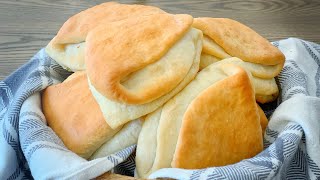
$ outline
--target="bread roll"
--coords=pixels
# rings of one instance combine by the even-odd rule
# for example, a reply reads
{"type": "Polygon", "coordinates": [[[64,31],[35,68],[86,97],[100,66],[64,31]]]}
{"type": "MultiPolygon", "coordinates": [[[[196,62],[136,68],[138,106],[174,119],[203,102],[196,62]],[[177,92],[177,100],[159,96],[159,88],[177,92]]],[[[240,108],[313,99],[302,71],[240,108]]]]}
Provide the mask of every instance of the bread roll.
{"type": "MultiPolygon", "coordinates": [[[[204,35],[203,42],[203,53],[205,58],[201,59],[202,68],[209,64],[207,59],[218,59],[221,61],[229,61],[220,63],[233,63],[239,65],[252,73],[254,77],[269,80],[273,83],[272,87],[277,86],[273,78],[279,74],[284,64],[284,55],[275,47],[257,33],[248,27],[234,20],[223,18],[195,18],[194,21],[193,26],[203,31],[204,35]],[[239,59],[230,58],[231,56],[241,58],[239,59]]],[[[277,97],[279,92],[277,92],[266,90],[270,93],[263,92],[265,93],[258,92],[256,95],[256,100],[261,103],[264,103],[272,101],[277,97]]],[[[212,61],[213,64],[216,61],[212,61]]],[[[267,87],[263,89],[269,89],[267,87]]]]}
{"type": "Polygon", "coordinates": [[[110,23],[105,26],[101,26],[90,32],[87,38],[87,52],[86,63],[90,88],[95,98],[100,106],[109,125],[113,128],[115,128],[129,121],[145,115],[153,111],[162,105],[177,93],[191,81],[195,76],[199,68],[199,62],[202,46],[202,35],[201,31],[191,27],[192,21],[192,17],[188,15],[157,14],[110,23]],[[103,43],[108,41],[107,45],[103,43]]]}
{"type": "Polygon", "coordinates": [[[43,91],[42,98],[42,108],[48,124],[64,143],[66,147],[80,156],[87,159],[104,143],[113,137],[121,128],[113,129],[107,124],[99,107],[92,95],[89,89],[87,79],[85,72],[77,72],[73,74],[66,80],[62,83],[48,87],[43,91]]]}
{"type": "Polygon", "coordinates": [[[46,48],[48,55],[58,62],[62,67],[71,71],[79,71],[85,69],[85,60],[86,38],[89,32],[98,26],[103,24],[107,22],[112,22],[134,17],[160,13],[166,13],[160,9],[156,7],[140,5],[131,5],[121,4],[114,2],[108,2],[93,7],[85,10],[73,16],[66,21],[60,29],[56,36],[49,43],[46,48]]]}
{"type": "MultiPolygon", "coordinates": [[[[236,67],[233,65],[229,65],[219,66],[212,64],[198,73],[195,79],[189,84],[178,94],[170,100],[162,107],[147,116],[138,140],[136,159],[137,175],[140,177],[148,177],[148,175],[157,170],[163,168],[171,167],[171,163],[173,159],[180,130],[181,124],[184,120],[184,116],[190,107],[189,104],[196,99],[206,89],[219,81],[228,77],[233,76],[230,79],[240,76],[240,77],[247,76],[245,72],[240,67],[236,67]]],[[[254,99],[254,89],[250,86],[249,90],[244,92],[246,96],[244,97],[250,96],[255,105],[250,105],[248,105],[249,109],[254,112],[255,116],[253,115],[256,119],[250,121],[257,121],[259,125],[258,111],[254,99]],[[253,106],[255,107],[255,110],[251,110],[253,106]]],[[[223,100],[229,98],[234,101],[241,101],[241,96],[227,96],[219,99],[223,100]]],[[[220,102],[215,102],[215,105],[201,106],[205,109],[209,110],[212,108],[219,107],[220,102]]],[[[261,129],[260,124],[256,131],[259,133],[259,137],[255,137],[259,139],[258,144],[262,143],[261,129]]],[[[252,81],[244,81],[243,83],[246,87],[252,81]]],[[[229,91],[229,88],[222,88],[221,86],[220,91],[229,91]]],[[[220,111],[233,111],[227,108],[220,111]]],[[[239,111],[246,110],[246,108],[240,108],[239,111]]],[[[242,80],[238,82],[242,85],[242,80]]],[[[256,133],[252,134],[255,136],[256,133]]]]}

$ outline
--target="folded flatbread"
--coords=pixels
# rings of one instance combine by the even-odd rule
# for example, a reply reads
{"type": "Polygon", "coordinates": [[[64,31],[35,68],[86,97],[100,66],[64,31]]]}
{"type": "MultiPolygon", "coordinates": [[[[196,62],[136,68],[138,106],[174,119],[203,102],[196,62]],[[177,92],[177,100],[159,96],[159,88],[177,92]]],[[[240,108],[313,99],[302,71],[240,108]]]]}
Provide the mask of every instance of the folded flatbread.
{"type": "MultiPolygon", "coordinates": [[[[203,49],[201,57],[200,68],[203,68],[212,63],[214,63],[228,59],[228,61],[239,65],[252,73],[255,78],[268,79],[273,82],[273,86],[276,86],[275,82],[273,78],[279,74],[284,64],[284,55],[277,48],[273,46],[264,38],[250,28],[234,20],[223,18],[208,18],[204,17],[194,19],[193,27],[200,29],[204,33],[203,42],[203,49]],[[236,57],[240,60],[234,61],[231,57],[236,57]]],[[[278,92],[273,92],[269,91],[268,93],[257,93],[256,100],[261,103],[264,103],[272,101],[278,96],[278,92]]]]}
{"type": "Polygon", "coordinates": [[[141,16],[138,18],[132,18],[120,21],[109,23],[94,30],[89,33],[87,38],[86,57],[86,61],[89,84],[90,88],[102,111],[108,123],[112,128],[116,128],[131,120],[136,119],[153,111],[162,105],[177,93],[183,89],[195,76],[198,70],[202,45],[202,32],[192,27],[192,17],[187,15],[156,14],[158,15],[141,16]]]}
{"type": "Polygon", "coordinates": [[[92,156],[93,153],[96,152],[94,158],[105,156],[118,151],[136,143],[142,125],[140,120],[135,120],[121,127],[113,129],[107,124],[104,118],[99,106],[93,97],[88,85],[87,77],[85,72],[78,71],[69,76],[64,82],[56,85],[50,86],[43,91],[42,98],[42,108],[48,124],[64,143],[66,147],[80,156],[86,159],[92,156]],[[100,151],[97,153],[97,148],[100,151]]]}
{"type": "Polygon", "coordinates": [[[251,158],[263,150],[263,144],[259,113],[255,99],[254,92],[249,77],[244,70],[235,70],[234,74],[212,85],[200,93],[190,104],[184,114],[180,131],[172,163],[172,167],[190,169],[197,169],[210,167],[223,166],[235,163],[247,158],[251,158]]]}
{"type": "Polygon", "coordinates": [[[50,42],[46,47],[46,51],[50,57],[51,57],[61,65],[61,66],[70,71],[79,71],[85,69],[85,60],[86,38],[89,32],[96,28],[97,26],[102,25],[107,22],[112,22],[134,17],[160,13],[165,13],[164,11],[156,7],[140,5],[132,5],[122,4],[114,2],[107,2],[90,8],[83,11],[69,18],[63,25],[60,29],[57,34],[50,42]]]}

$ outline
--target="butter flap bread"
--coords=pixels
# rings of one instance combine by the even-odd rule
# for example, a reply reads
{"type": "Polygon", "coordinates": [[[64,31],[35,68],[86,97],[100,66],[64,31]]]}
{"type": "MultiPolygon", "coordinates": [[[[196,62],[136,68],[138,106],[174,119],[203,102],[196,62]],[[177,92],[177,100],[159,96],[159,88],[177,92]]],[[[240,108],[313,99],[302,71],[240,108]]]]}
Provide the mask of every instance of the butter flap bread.
{"type": "Polygon", "coordinates": [[[93,7],[85,10],[73,16],[66,21],[60,29],[56,36],[52,39],[46,48],[46,51],[50,57],[57,61],[60,65],[69,70],[74,71],[85,70],[85,64],[84,57],[85,59],[86,38],[88,33],[96,27],[105,23],[106,22],[110,22],[117,21],[138,16],[154,14],[161,13],[165,13],[164,11],[156,7],[140,5],[131,5],[121,4],[114,2],[108,2],[93,7]]]}
{"type": "MultiPolygon", "coordinates": [[[[234,20],[223,18],[208,18],[204,17],[202,18],[195,18],[192,26],[199,29],[204,33],[203,44],[203,49],[201,62],[202,68],[212,63],[228,60],[228,62],[220,62],[223,63],[231,63],[239,65],[252,73],[255,78],[266,79],[273,83],[272,87],[276,87],[275,81],[273,78],[279,74],[284,64],[284,55],[275,47],[264,38],[250,28],[234,20]],[[229,57],[235,57],[240,58],[235,61],[235,59],[229,57]]],[[[268,93],[256,93],[256,100],[261,103],[266,103],[275,100],[278,95],[279,91],[273,92],[269,91],[268,93]]]]}
{"type": "Polygon", "coordinates": [[[157,15],[142,16],[138,18],[133,18],[115,22],[100,27],[89,33],[88,37],[86,59],[88,77],[90,89],[101,108],[108,123],[113,129],[129,121],[145,115],[153,111],[162,105],[188,84],[195,76],[199,68],[199,63],[202,46],[202,32],[196,29],[191,27],[192,21],[192,17],[188,15],[157,14],[157,15]]]}
{"type": "Polygon", "coordinates": [[[238,70],[234,75],[226,78],[212,85],[199,94],[191,103],[188,107],[184,115],[178,140],[172,163],[172,167],[190,169],[194,169],[228,165],[241,161],[243,159],[250,158],[262,151],[263,147],[259,114],[255,100],[254,93],[248,76],[245,71],[238,70]]]}
{"type": "Polygon", "coordinates": [[[121,128],[113,129],[107,124],[98,105],[90,92],[85,72],[78,72],[73,74],[64,82],[56,85],[50,86],[43,91],[42,98],[42,108],[48,124],[60,138],[67,148],[84,158],[88,158],[104,143],[113,137],[121,128]]]}
{"type": "MultiPolygon", "coordinates": [[[[136,159],[136,163],[137,175],[140,177],[148,177],[148,175],[157,170],[163,168],[171,167],[171,164],[176,147],[176,144],[178,140],[179,132],[185,114],[189,105],[199,94],[212,85],[219,81],[228,77],[229,76],[234,77],[236,72],[245,72],[241,68],[234,65],[229,65],[219,66],[212,64],[198,73],[194,80],[189,83],[181,92],[171,99],[162,107],[147,116],[145,121],[146,121],[142,128],[138,141],[136,159]],[[143,154],[148,154],[149,158],[145,159],[143,154]],[[155,125],[158,125],[157,130],[153,129],[155,125]],[[156,139],[151,140],[152,137],[156,137],[156,139]],[[146,123],[150,120],[150,123],[146,123]]],[[[261,139],[261,127],[259,127],[259,136],[261,139]]],[[[246,92],[254,94],[254,88],[251,92],[246,92]]],[[[227,109],[224,111],[231,111],[231,109],[227,109]]],[[[259,122],[259,115],[256,120],[259,122]]],[[[234,100],[238,99],[238,95],[234,100]]],[[[234,98],[232,97],[224,97],[227,98],[234,98]]],[[[258,113],[257,108],[255,113],[258,113]]]]}
{"type": "Polygon", "coordinates": [[[194,27],[203,31],[204,35],[212,40],[222,48],[226,52],[231,56],[240,58],[245,61],[259,64],[270,65],[284,64],[284,56],[277,48],[273,46],[264,38],[250,28],[234,20],[225,18],[208,18],[204,17],[202,18],[195,18],[193,25],[194,27]]]}
{"type": "Polygon", "coordinates": [[[59,84],[51,86],[45,89],[42,95],[42,108],[48,124],[64,143],[67,148],[85,159],[94,159],[112,154],[132,145],[137,143],[139,133],[140,133],[142,122],[138,119],[126,124],[122,127],[112,129],[106,122],[98,105],[90,92],[85,71],[78,71],[69,76],[65,81],[59,84]]]}
{"type": "Polygon", "coordinates": [[[107,124],[98,105],[94,99],[89,89],[86,73],[82,71],[78,71],[69,76],[64,82],[56,85],[50,86],[44,90],[42,97],[42,107],[48,124],[64,143],[66,147],[80,156],[86,159],[94,159],[106,156],[119,151],[136,143],[141,129],[142,123],[139,119],[132,121],[119,128],[113,129],[107,124]]]}
{"type": "MultiPolygon", "coordinates": [[[[122,102],[130,104],[142,104],[150,102],[160,97],[168,92],[178,85],[188,72],[192,65],[195,55],[194,44],[190,38],[190,49],[193,52],[189,54],[188,49],[183,49],[185,56],[178,48],[178,54],[174,53],[172,59],[162,58],[166,55],[171,55],[168,51],[185,35],[192,32],[190,29],[193,18],[189,15],[156,14],[158,15],[142,16],[105,24],[95,29],[88,34],[87,40],[86,57],[87,72],[91,83],[99,92],[107,98],[113,101],[122,102]],[[139,81],[141,77],[145,81],[139,81]],[[153,82],[162,83],[158,85],[153,82]],[[163,66],[164,62],[168,66],[163,66]],[[175,72],[170,68],[175,68],[175,72]],[[150,67],[154,71],[148,70],[150,67]]],[[[185,47],[186,43],[181,45],[185,47]]]]}

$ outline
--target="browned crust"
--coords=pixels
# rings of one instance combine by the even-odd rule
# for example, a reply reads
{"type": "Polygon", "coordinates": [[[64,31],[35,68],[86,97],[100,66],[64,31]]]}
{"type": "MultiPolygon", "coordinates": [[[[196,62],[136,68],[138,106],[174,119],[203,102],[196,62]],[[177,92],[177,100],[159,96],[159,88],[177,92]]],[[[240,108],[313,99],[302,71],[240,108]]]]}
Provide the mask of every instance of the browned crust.
{"type": "MultiPolygon", "coordinates": [[[[114,2],[107,2],[90,8],[83,11],[69,18],[63,25],[60,29],[55,37],[51,40],[46,48],[46,50],[49,55],[59,59],[55,59],[59,63],[63,63],[59,61],[70,61],[69,59],[65,59],[56,57],[61,52],[65,51],[66,45],[75,44],[79,43],[84,42],[86,38],[88,33],[96,27],[107,22],[117,21],[138,16],[154,14],[165,13],[164,11],[156,7],[140,5],[131,5],[121,4],[114,2]]],[[[76,59],[71,64],[75,64],[75,66],[71,65],[65,68],[72,70],[76,70],[75,67],[77,67],[79,63],[76,59]]],[[[82,61],[80,65],[84,66],[82,61]]],[[[70,64],[70,63],[64,63],[66,64],[70,64]]]]}
{"type": "Polygon", "coordinates": [[[237,57],[245,61],[261,64],[268,65],[284,64],[285,58],[281,51],[272,45],[264,38],[250,28],[234,20],[226,18],[215,18],[203,17],[201,18],[195,18],[194,21],[193,26],[203,31],[203,33],[211,38],[219,45],[229,54],[232,56],[237,57]]]}
{"type": "Polygon", "coordinates": [[[246,158],[251,158],[263,150],[263,143],[261,133],[261,128],[259,120],[259,116],[252,87],[248,76],[244,70],[237,68],[234,75],[220,81],[206,89],[193,100],[185,113],[180,132],[176,149],[172,163],[172,167],[190,169],[211,167],[218,166],[222,166],[238,162],[246,158]]]}
{"type": "Polygon", "coordinates": [[[165,13],[164,11],[156,7],[140,5],[131,5],[121,4],[114,2],[106,2],[87,9],[69,18],[63,25],[58,32],[55,39],[51,41],[55,44],[61,44],[78,43],[84,41],[89,31],[93,30],[97,26],[106,22],[118,21],[124,19],[140,15],[144,15],[160,13],[165,13]]]}
{"type": "Polygon", "coordinates": [[[139,104],[146,103],[160,96],[164,92],[168,92],[168,86],[161,85],[161,82],[154,86],[151,90],[137,96],[126,89],[120,83],[121,79],[130,74],[150,64],[159,60],[187,31],[191,26],[193,18],[189,15],[156,14],[158,15],[142,16],[138,18],[132,18],[121,21],[105,24],[94,30],[89,33],[87,38],[86,57],[85,59],[87,67],[88,76],[93,86],[102,94],[111,100],[132,104],[139,104]]]}
{"type": "Polygon", "coordinates": [[[50,86],[43,91],[42,98],[42,108],[48,124],[60,138],[66,146],[66,147],[80,156],[85,158],[89,158],[93,152],[114,135],[119,129],[114,130],[110,128],[106,122],[98,105],[94,99],[89,89],[85,72],[78,72],[71,75],[65,82],[56,85],[50,86]]]}

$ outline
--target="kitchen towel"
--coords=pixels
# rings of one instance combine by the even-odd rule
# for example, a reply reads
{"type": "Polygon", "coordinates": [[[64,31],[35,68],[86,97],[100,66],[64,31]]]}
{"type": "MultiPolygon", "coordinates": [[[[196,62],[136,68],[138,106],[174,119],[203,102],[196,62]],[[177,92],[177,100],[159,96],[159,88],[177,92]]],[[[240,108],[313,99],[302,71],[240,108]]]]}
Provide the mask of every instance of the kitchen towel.
{"type": "MultiPolygon", "coordinates": [[[[233,165],[196,170],[188,170],[169,168],[160,170],[151,174],[150,178],[163,177],[168,177],[180,179],[283,179],[287,178],[310,179],[320,179],[320,45],[294,38],[290,38],[272,43],[286,55],[285,65],[277,80],[281,88],[280,95],[277,102],[263,107],[267,114],[273,113],[266,131],[264,141],[265,150],[253,158],[242,161],[233,165]]],[[[90,179],[112,169],[116,172],[126,172],[131,174],[134,166],[132,163],[135,146],[131,146],[112,155],[90,161],[83,159],[67,149],[53,131],[46,125],[46,121],[41,109],[41,91],[48,86],[63,81],[70,73],[66,71],[47,55],[43,48],[27,63],[4,80],[0,82],[0,179],[28,179],[32,178],[39,179],[90,179]]]]}

